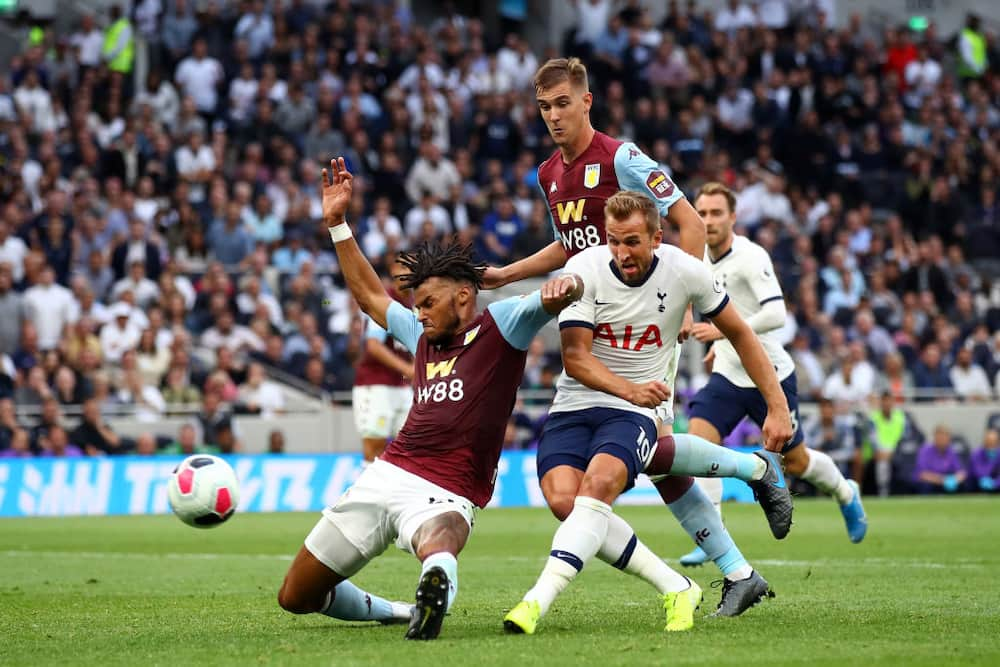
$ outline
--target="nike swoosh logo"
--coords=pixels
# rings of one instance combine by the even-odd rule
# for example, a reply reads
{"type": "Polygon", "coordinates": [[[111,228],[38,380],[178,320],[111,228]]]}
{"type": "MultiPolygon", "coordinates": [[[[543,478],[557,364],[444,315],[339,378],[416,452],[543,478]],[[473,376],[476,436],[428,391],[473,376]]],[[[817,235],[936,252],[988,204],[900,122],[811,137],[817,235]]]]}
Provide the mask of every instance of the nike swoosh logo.
{"type": "Polygon", "coordinates": [[[610,302],[604,302],[596,300],[595,301],[595,305],[601,306],[604,305],[609,305],[610,302]]]}

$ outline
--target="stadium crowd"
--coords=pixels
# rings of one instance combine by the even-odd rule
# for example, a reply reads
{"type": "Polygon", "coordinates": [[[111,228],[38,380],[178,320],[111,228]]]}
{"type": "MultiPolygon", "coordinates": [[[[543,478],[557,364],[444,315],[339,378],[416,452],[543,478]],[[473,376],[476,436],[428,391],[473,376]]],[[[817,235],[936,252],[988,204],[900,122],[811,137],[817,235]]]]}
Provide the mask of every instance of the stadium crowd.
{"type": "MultiPolygon", "coordinates": [[[[141,0],[130,12],[83,18],[70,33],[25,24],[19,54],[0,71],[0,396],[0,456],[149,449],[149,437],[120,446],[101,415],[124,409],[150,421],[179,410],[197,411],[199,428],[176,436],[233,450],[232,413],[274,414],[285,407],[281,386],[266,376],[280,370],[326,392],[350,389],[363,323],[343,284],[319,214],[318,174],[322,161],[344,154],[359,184],[350,219],[366,253],[377,266],[416,242],[454,234],[474,245],[485,262],[500,264],[529,255],[552,241],[549,215],[536,183],[536,168],[554,149],[534,102],[533,73],[548,56],[580,55],[590,69],[595,128],[637,142],[688,194],[710,179],[737,190],[739,228],[770,251],[789,301],[785,339],[796,361],[802,398],[823,401],[812,431],[860,478],[866,465],[876,487],[887,493],[886,472],[873,472],[905,436],[924,444],[911,420],[893,421],[901,399],[987,401],[1000,393],[1000,51],[974,15],[956,37],[871,24],[856,16],[836,30],[819,4],[770,0],[753,6],[734,0],[716,13],[671,0],[666,18],[656,25],[636,1],[576,0],[577,18],[560,48],[535,53],[517,31],[500,35],[450,8],[425,25],[391,2],[220,0],[141,0]],[[79,426],[69,429],[60,411],[83,404],[79,426]],[[17,417],[33,405],[40,416],[17,417]]],[[[995,434],[984,434],[985,454],[972,456],[967,480],[931,450],[948,434],[935,432],[926,452],[910,456],[904,480],[923,489],[999,484],[995,434]]],[[[525,388],[552,388],[560,355],[535,341],[525,375],[525,388]]],[[[507,431],[510,446],[530,446],[538,425],[521,412],[507,431]]],[[[705,377],[682,378],[677,402],[683,429],[683,400],[705,377]]],[[[744,429],[730,444],[753,441],[753,429],[744,429]]]]}

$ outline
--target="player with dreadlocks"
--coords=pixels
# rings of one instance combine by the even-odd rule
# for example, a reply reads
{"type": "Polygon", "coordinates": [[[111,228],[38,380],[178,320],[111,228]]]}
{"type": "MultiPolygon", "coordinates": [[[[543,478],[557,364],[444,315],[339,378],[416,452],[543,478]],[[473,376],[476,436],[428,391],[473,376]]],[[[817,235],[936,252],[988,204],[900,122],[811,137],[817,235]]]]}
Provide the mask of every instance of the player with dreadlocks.
{"type": "Polygon", "coordinates": [[[484,507],[492,495],[503,436],[523,374],[527,348],[540,327],[583,294],[582,279],[572,274],[561,275],[527,296],[498,301],[477,313],[476,299],[485,266],[474,264],[469,246],[426,244],[398,258],[410,273],[404,283],[413,290],[416,315],[392,299],[353,238],[344,216],[351,199],[352,177],[340,157],[322,174],[323,212],[346,283],[363,311],[414,354],[413,406],[398,436],[334,505],[325,510],[290,567],[278,596],[280,606],[293,613],[319,613],[345,620],[376,620],[384,623],[409,620],[407,639],[433,639],[439,634],[442,622],[457,593],[457,557],[471,533],[477,508],[484,507]],[[423,562],[414,606],[390,602],[364,592],[347,580],[394,542],[423,562]]]}

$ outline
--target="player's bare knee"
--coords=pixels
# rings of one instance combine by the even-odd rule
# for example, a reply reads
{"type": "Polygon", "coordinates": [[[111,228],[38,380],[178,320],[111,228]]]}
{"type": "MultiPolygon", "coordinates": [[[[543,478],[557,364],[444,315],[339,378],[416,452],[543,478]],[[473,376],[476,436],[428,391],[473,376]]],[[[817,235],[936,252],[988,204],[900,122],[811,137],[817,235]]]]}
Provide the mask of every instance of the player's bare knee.
{"type": "Polygon", "coordinates": [[[796,476],[801,476],[805,471],[808,466],[809,459],[805,446],[799,446],[784,454],[783,459],[783,466],[786,473],[796,476]]]}
{"type": "Polygon", "coordinates": [[[448,512],[426,522],[415,533],[412,541],[415,554],[420,561],[435,553],[446,552],[457,555],[464,545],[469,533],[469,527],[465,519],[456,512],[448,512]]]}
{"type": "Polygon", "coordinates": [[[546,499],[549,505],[550,510],[557,520],[564,521],[572,511],[575,498],[575,494],[569,493],[559,493],[557,494],[547,495],[546,499]]]}
{"type": "Polygon", "coordinates": [[[594,474],[589,474],[584,480],[580,488],[578,495],[594,498],[610,504],[614,501],[623,489],[623,482],[618,476],[612,473],[599,472],[594,474]]]}
{"type": "Polygon", "coordinates": [[[286,579],[279,590],[278,595],[278,604],[284,610],[294,614],[304,614],[318,611],[318,606],[315,601],[308,599],[293,587],[288,584],[288,580],[286,579]]]}

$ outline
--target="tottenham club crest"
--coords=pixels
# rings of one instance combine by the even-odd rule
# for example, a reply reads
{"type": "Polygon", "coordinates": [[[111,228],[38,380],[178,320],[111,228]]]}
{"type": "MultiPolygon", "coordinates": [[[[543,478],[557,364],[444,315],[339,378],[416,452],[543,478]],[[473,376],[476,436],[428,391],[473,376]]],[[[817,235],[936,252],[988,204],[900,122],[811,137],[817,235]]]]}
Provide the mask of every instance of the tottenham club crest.
{"type": "Polygon", "coordinates": [[[658,311],[662,313],[666,310],[665,303],[664,305],[664,300],[667,296],[667,293],[661,291],[657,288],[657,296],[660,302],[658,307],[658,311]]]}
{"type": "Polygon", "coordinates": [[[585,166],[584,187],[590,189],[596,188],[600,181],[600,176],[601,166],[599,162],[595,164],[589,164],[585,166]]]}

